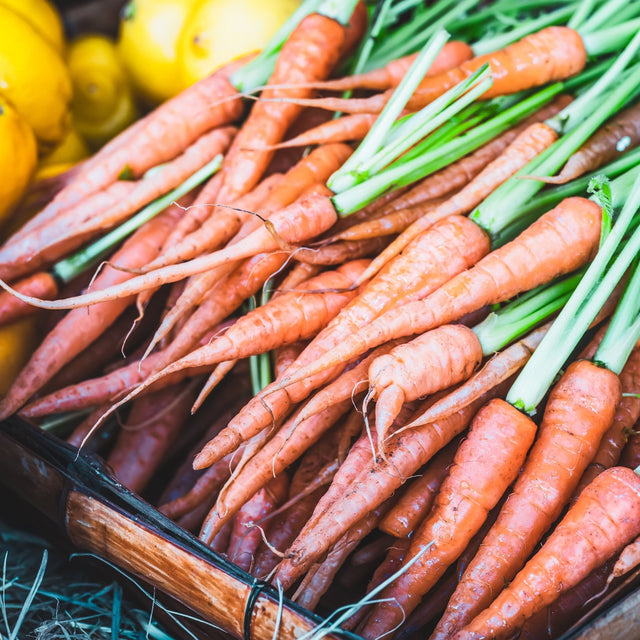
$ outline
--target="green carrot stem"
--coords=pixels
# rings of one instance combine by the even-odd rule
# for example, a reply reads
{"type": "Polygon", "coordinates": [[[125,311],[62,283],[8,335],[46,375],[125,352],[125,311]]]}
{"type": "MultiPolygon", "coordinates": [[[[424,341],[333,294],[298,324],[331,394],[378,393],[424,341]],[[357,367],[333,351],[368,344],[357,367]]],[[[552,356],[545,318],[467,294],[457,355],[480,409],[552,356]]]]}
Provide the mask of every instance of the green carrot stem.
{"type": "Polygon", "coordinates": [[[629,63],[635,56],[640,46],[640,30],[632,39],[615,61],[603,75],[586,91],[580,95],[558,115],[547,120],[547,124],[560,133],[570,130],[577,123],[584,121],[593,110],[593,101],[608,90],[611,85],[619,78],[629,63]]]}
{"type": "Polygon", "coordinates": [[[340,216],[346,216],[361,208],[385,192],[410,184],[442,168],[464,156],[534,112],[554,97],[563,89],[563,83],[555,83],[522,100],[512,107],[507,109],[495,117],[442,146],[405,162],[402,158],[385,170],[348,190],[338,194],[332,198],[336,210],[340,216]]]}
{"type": "Polygon", "coordinates": [[[488,317],[473,328],[482,346],[484,356],[495,353],[514,340],[519,338],[540,322],[559,310],[566,302],[577,285],[584,272],[583,271],[548,285],[543,285],[524,295],[495,312],[490,313],[488,317]]]}
{"type": "Polygon", "coordinates": [[[493,82],[488,64],[485,64],[471,76],[454,87],[406,120],[396,132],[395,140],[390,142],[385,138],[378,150],[369,155],[361,154],[361,159],[352,170],[345,174],[342,169],[332,175],[327,184],[336,193],[344,191],[374,175],[398,158],[419,141],[466,107],[487,91],[493,82]]]}
{"type": "Polygon", "coordinates": [[[592,33],[588,33],[582,34],[583,42],[587,53],[592,57],[597,57],[616,52],[637,33],[640,28],[640,17],[605,29],[600,28],[592,33]]]}
{"type": "Polygon", "coordinates": [[[223,155],[218,155],[173,190],[153,201],[125,222],[101,238],[70,256],[56,263],[52,268],[53,274],[64,283],[68,282],[103,258],[115,245],[145,223],[167,208],[172,202],[180,198],[214,174],[221,167],[223,155]]]}
{"type": "Polygon", "coordinates": [[[457,18],[478,4],[478,0],[445,0],[437,3],[420,12],[416,12],[410,21],[390,35],[371,57],[364,71],[369,71],[383,66],[392,60],[420,50],[428,40],[441,29],[448,29],[449,25],[454,23],[457,18]]]}
{"type": "Polygon", "coordinates": [[[543,188],[544,182],[518,179],[522,175],[554,175],[566,161],[593,133],[609,116],[617,111],[639,90],[640,74],[640,65],[636,65],[628,77],[608,94],[589,117],[560,139],[499,187],[486,198],[469,217],[485,230],[493,238],[497,236],[515,221],[515,217],[520,206],[543,188]]]}
{"type": "Polygon", "coordinates": [[[475,56],[483,55],[501,49],[514,42],[536,31],[548,26],[561,23],[571,16],[574,11],[574,6],[566,6],[548,14],[544,14],[534,19],[525,22],[516,28],[511,29],[506,32],[483,39],[473,44],[472,46],[475,56]]]}
{"type": "Polygon", "coordinates": [[[636,230],[614,261],[607,267],[627,231],[634,215],[640,206],[640,174],[638,174],[632,192],[626,202],[616,223],[569,300],[508,393],[506,400],[515,406],[529,413],[533,413],[558,372],[620,280],[640,249],[640,227],[636,230]]]}
{"type": "Polygon", "coordinates": [[[603,339],[594,357],[594,361],[619,374],[624,366],[640,335],[640,261],[636,259],[632,270],[632,274],[603,339]]]}
{"type": "Polygon", "coordinates": [[[426,72],[431,65],[445,43],[449,38],[449,34],[445,30],[440,30],[430,39],[414,62],[364,139],[356,150],[337,172],[328,181],[328,186],[334,190],[333,183],[357,169],[364,160],[374,154],[384,143],[389,131],[397,119],[426,72]]]}
{"type": "Polygon", "coordinates": [[[625,8],[629,3],[625,0],[609,0],[592,13],[592,15],[582,24],[581,33],[587,34],[592,32],[596,32],[605,24],[615,16],[617,12],[625,8]]]}
{"type": "Polygon", "coordinates": [[[585,21],[592,12],[595,5],[595,0],[584,0],[579,3],[577,9],[575,10],[567,24],[568,27],[578,30],[583,26],[585,21]]]}

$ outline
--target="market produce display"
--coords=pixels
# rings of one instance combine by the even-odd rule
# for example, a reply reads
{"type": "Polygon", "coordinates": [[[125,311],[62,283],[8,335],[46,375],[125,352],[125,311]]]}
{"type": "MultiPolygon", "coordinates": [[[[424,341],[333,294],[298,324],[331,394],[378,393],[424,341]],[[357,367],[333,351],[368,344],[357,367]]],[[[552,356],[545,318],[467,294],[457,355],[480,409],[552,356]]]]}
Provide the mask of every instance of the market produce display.
{"type": "Polygon", "coordinates": [[[640,7],[611,0],[530,2],[309,0],[277,3],[259,33],[251,30],[219,52],[227,8],[222,0],[131,2],[123,9],[119,41],[88,34],[65,44],[48,23],[32,25],[2,0],[0,10],[52,58],[50,106],[29,107],[36,80],[14,70],[25,61],[0,42],[0,126],[8,151],[0,160],[16,178],[0,189],[0,212],[7,220],[0,255],[0,345],[13,363],[0,390],[0,418],[17,414],[79,447],[99,452],[123,483],[246,572],[283,590],[291,599],[365,638],[557,638],[621,577],[636,568],[640,521],[640,378],[640,228],[640,128],[640,7]],[[11,352],[11,335],[27,346],[11,352]]]}

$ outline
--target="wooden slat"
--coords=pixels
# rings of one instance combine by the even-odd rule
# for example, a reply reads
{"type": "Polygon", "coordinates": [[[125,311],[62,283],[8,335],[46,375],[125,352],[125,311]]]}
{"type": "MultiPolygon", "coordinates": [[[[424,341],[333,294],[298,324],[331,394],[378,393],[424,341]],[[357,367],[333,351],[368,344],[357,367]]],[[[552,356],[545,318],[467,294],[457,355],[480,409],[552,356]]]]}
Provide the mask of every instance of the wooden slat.
{"type": "MultiPolygon", "coordinates": [[[[93,498],[77,491],[71,491],[67,499],[66,524],[69,537],[74,545],[81,549],[90,551],[147,581],[193,610],[207,620],[217,625],[237,638],[243,638],[243,625],[246,603],[252,589],[187,549],[174,545],[160,534],[93,498]]],[[[250,630],[252,640],[273,640],[278,606],[270,597],[259,595],[254,606],[250,630]]],[[[297,613],[285,607],[277,636],[279,640],[292,640],[310,629],[312,623],[297,613]]]]}

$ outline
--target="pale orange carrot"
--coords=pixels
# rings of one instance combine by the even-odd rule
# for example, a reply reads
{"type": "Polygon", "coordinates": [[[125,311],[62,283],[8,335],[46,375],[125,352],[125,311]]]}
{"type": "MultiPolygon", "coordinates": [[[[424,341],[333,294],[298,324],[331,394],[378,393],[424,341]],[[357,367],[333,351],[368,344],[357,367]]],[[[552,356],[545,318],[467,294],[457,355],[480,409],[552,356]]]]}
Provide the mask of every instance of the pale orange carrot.
{"type": "Polygon", "coordinates": [[[406,571],[380,593],[381,602],[373,608],[361,630],[364,638],[376,638],[396,628],[419,603],[422,596],[430,590],[445,571],[461,554],[518,473],[535,436],[536,426],[532,420],[502,400],[494,399],[479,411],[472,424],[466,439],[462,442],[454,458],[454,462],[442,486],[430,515],[415,533],[403,565],[406,571]],[[409,567],[407,561],[422,551],[422,556],[409,567]],[[495,456],[498,449],[502,455],[495,456]]]}

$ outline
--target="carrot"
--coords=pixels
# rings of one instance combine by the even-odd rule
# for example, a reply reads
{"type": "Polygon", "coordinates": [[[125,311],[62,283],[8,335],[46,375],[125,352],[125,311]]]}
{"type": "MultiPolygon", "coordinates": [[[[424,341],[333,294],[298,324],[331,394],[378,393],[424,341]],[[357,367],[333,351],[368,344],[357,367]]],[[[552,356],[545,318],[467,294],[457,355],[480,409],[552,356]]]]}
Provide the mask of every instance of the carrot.
{"type": "Polygon", "coordinates": [[[330,587],[334,576],[353,550],[367,535],[371,533],[389,505],[385,503],[371,512],[349,530],[333,547],[329,552],[325,560],[317,567],[312,569],[292,598],[300,605],[313,612],[321,597],[330,587]]]}
{"type": "Polygon", "coordinates": [[[640,564],[640,537],[639,537],[625,547],[621,553],[614,566],[612,571],[607,580],[607,584],[631,571],[640,564]]]}
{"type": "Polygon", "coordinates": [[[234,201],[230,207],[216,207],[214,212],[197,230],[182,239],[180,243],[172,247],[161,257],[145,267],[145,272],[170,264],[192,258],[202,253],[219,247],[236,234],[235,242],[259,225],[259,218],[252,213],[255,209],[263,217],[267,217],[279,209],[289,206],[309,188],[319,182],[325,182],[332,173],[341,166],[351,153],[351,149],[343,144],[331,144],[315,150],[301,160],[281,178],[274,174],[258,184],[252,191],[234,201]]]}
{"type": "Polygon", "coordinates": [[[271,145],[268,149],[282,149],[351,141],[358,141],[364,138],[377,118],[377,114],[355,114],[333,119],[305,131],[296,136],[278,144],[271,145]]]}
{"type": "Polygon", "coordinates": [[[494,399],[479,411],[471,426],[467,437],[461,444],[455,456],[453,464],[437,498],[431,514],[414,535],[407,557],[415,557],[427,545],[431,545],[421,558],[411,566],[380,594],[381,598],[394,598],[393,602],[383,601],[374,607],[361,631],[364,638],[375,638],[395,628],[419,603],[422,596],[429,591],[446,570],[461,554],[509,485],[516,477],[534,439],[536,426],[529,418],[503,401],[494,399]],[[498,449],[502,455],[495,456],[498,449]]]}
{"type": "Polygon", "coordinates": [[[577,584],[596,568],[637,536],[640,529],[640,479],[628,468],[614,467],[601,473],[584,491],[541,548],[488,608],[454,636],[455,640],[492,637],[501,638],[507,637],[529,617],[558,597],[562,592],[577,584]]]}
{"type": "Polygon", "coordinates": [[[440,218],[449,215],[468,213],[509,178],[557,140],[557,133],[545,123],[538,122],[532,124],[519,134],[515,140],[494,160],[490,163],[463,188],[440,205],[415,221],[397,238],[393,241],[377,259],[383,264],[398,253],[413,239],[440,218]]]}
{"type": "MultiPolygon", "coordinates": [[[[90,451],[96,452],[104,443],[102,438],[93,437],[95,433],[92,428],[98,418],[107,410],[109,405],[102,405],[87,415],[73,431],[67,439],[67,443],[78,448],[83,448],[85,452],[90,451]]],[[[107,434],[107,440],[110,434],[107,434]]]]}
{"type": "Polygon", "coordinates": [[[70,184],[60,191],[49,205],[26,224],[12,240],[17,240],[22,234],[48,222],[64,209],[75,204],[88,195],[109,186],[126,170],[136,177],[142,176],[147,170],[174,158],[206,132],[217,127],[231,123],[241,116],[243,106],[237,91],[229,82],[228,75],[238,65],[234,62],[218,70],[161,105],[157,109],[112,140],[89,160],[85,162],[70,184]]]}
{"type": "Polygon", "coordinates": [[[310,365],[301,368],[283,380],[278,387],[284,387],[353,358],[369,349],[392,339],[426,331],[439,325],[453,321],[481,307],[509,299],[518,293],[532,289],[560,275],[575,270],[591,258],[599,243],[601,208],[593,202],[583,198],[574,197],[565,199],[556,207],[542,216],[515,239],[490,253],[472,268],[456,276],[424,299],[405,304],[380,316],[356,334],[348,337],[336,348],[310,365]]]}
{"type": "Polygon", "coordinates": [[[0,248],[0,277],[10,280],[39,268],[43,265],[56,259],[81,245],[92,234],[82,235],[76,233],[69,237],[73,233],[72,226],[78,221],[86,220],[95,212],[102,212],[117,202],[127,198],[135,189],[135,182],[115,182],[104,189],[91,195],[81,203],[60,214],[56,219],[56,224],[49,224],[28,233],[23,234],[21,238],[0,248]]]}
{"type": "Polygon", "coordinates": [[[186,369],[213,365],[228,360],[236,359],[267,352],[278,346],[311,337],[327,324],[356,293],[350,288],[353,281],[366,266],[367,261],[356,261],[341,266],[338,270],[324,273],[306,282],[302,288],[307,295],[296,293],[284,294],[242,317],[221,336],[169,365],[151,376],[131,394],[114,406],[114,408],[127,401],[159,380],[186,369]]]}
{"type": "Polygon", "coordinates": [[[375,359],[368,368],[369,390],[367,397],[376,400],[376,426],[378,434],[378,448],[381,453],[384,449],[384,441],[391,425],[405,402],[427,396],[467,379],[482,360],[482,346],[474,332],[463,325],[443,325],[432,330],[407,343],[396,346],[392,351],[375,359]]]}
{"type": "MultiPolygon", "coordinates": [[[[67,314],[48,335],[34,353],[0,403],[0,413],[4,418],[10,415],[18,409],[68,362],[98,337],[126,308],[130,302],[129,298],[123,297],[91,310],[79,310],[67,314]]],[[[112,261],[122,267],[137,268],[156,255],[160,244],[169,232],[177,218],[182,212],[174,208],[170,208],[162,214],[151,220],[137,230],[112,257],[112,261]]],[[[106,268],[94,279],[94,287],[99,288],[127,280],[131,276],[125,271],[106,268]]]]}
{"type": "Polygon", "coordinates": [[[207,379],[207,380],[191,407],[191,412],[192,414],[198,411],[213,389],[217,387],[222,381],[231,371],[239,361],[239,359],[230,359],[217,364],[207,379]]]}
{"type": "Polygon", "coordinates": [[[318,265],[336,265],[344,262],[371,255],[377,255],[386,245],[386,240],[379,238],[373,238],[364,240],[340,242],[330,244],[320,248],[308,248],[304,247],[297,250],[293,255],[294,259],[301,262],[318,265]]]}
{"type": "Polygon", "coordinates": [[[287,100],[291,97],[309,96],[310,89],[298,88],[290,90],[277,89],[279,84],[299,85],[327,78],[339,58],[346,36],[345,27],[337,21],[319,14],[311,14],[302,19],[283,45],[276,61],[274,70],[261,97],[267,101],[255,103],[226,158],[221,170],[224,176],[221,198],[225,201],[238,197],[255,186],[261,177],[273,155],[273,151],[262,149],[281,140],[288,127],[300,113],[301,108],[287,100]]]}
{"type": "Polygon", "coordinates": [[[195,389],[191,386],[174,388],[172,393],[156,393],[141,399],[134,404],[110,454],[107,461],[120,482],[132,491],[141,493],[164,458],[176,441],[180,430],[188,416],[187,410],[193,399],[195,389]]]}
{"type": "Polygon", "coordinates": [[[616,408],[612,424],[603,436],[596,453],[584,473],[576,490],[577,495],[593,478],[604,470],[618,464],[622,452],[634,425],[640,418],[640,398],[633,396],[640,387],[640,349],[636,348],[632,352],[619,376],[622,390],[622,396],[616,408]]]}
{"type": "Polygon", "coordinates": [[[379,528],[383,531],[399,538],[404,538],[412,533],[429,512],[459,445],[457,437],[433,457],[429,462],[421,475],[411,481],[394,505],[379,523],[379,528]]]}
{"type": "Polygon", "coordinates": [[[291,433],[291,422],[285,422],[267,444],[248,461],[242,472],[218,499],[216,506],[209,514],[203,525],[201,538],[206,541],[212,539],[220,529],[240,508],[244,503],[272,477],[282,472],[290,463],[294,461],[321,437],[327,430],[333,426],[350,407],[350,401],[343,401],[300,424],[294,432],[294,437],[288,438],[291,433]]]}
{"type": "Polygon", "coordinates": [[[340,499],[324,507],[321,516],[307,525],[287,552],[287,556],[279,566],[276,576],[285,587],[291,584],[353,524],[386,499],[435,454],[466,428],[480,406],[487,401],[485,397],[440,422],[427,425],[413,430],[403,431],[390,439],[386,459],[378,458],[372,462],[370,448],[368,452],[368,463],[359,467],[346,486],[340,489],[340,499]]]}
{"type": "MultiPolygon", "coordinates": [[[[204,272],[215,267],[255,255],[259,253],[278,249],[282,243],[303,242],[318,235],[327,229],[335,222],[336,212],[326,194],[328,190],[317,188],[318,192],[305,198],[301,198],[292,205],[274,214],[269,222],[237,243],[219,251],[201,256],[182,264],[168,266],[150,273],[135,277],[104,290],[54,302],[40,302],[35,305],[47,308],[69,308],[91,305],[132,295],[149,288],[153,288],[165,283],[177,281],[189,276],[204,272]]],[[[36,300],[17,295],[24,300],[34,304],[36,300]]]]}
{"type": "MultiPolygon", "coordinates": [[[[12,285],[17,291],[26,295],[46,300],[55,299],[59,292],[59,287],[58,283],[50,272],[44,271],[40,271],[29,276],[12,285]]],[[[25,304],[17,298],[8,293],[3,291],[0,295],[0,325],[4,325],[26,316],[33,314],[33,308],[25,304]]]]}
{"type": "MultiPolygon", "coordinates": [[[[407,110],[416,111],[427,105],[458,83],[470,76],[484,64],[489,63],[493,80],[492,86],[481,96],[485,99],[515,93],[552,82],[566,79],[580,72],[586,64],[587,54],[581,37],[577,31],[563,26],[551,26],[530,34],[500,50],[474,58],[452,69],[423,79],[406,104],[407,110]]],[[[394,92],[390,90],[369,98],[352,99],[326,98],[294,100],[296,105],[317,107],[347,113],[380,113],[394,92]]]]}
{"type": "Polygon", "coordinates": [[[21,414],[27,417],[37,417],[57,412],[74,410],[106,402],[114,398],[119,394],[130,392],[148,376],[155,371],[161,369],[174,360],[183,356],[199,343],[204,345],[217,333],[217,329],[211,334],[211,326],[216,326],[220,321],[231,313],[248,297],[256,293],[264,283],[284,262],[286,258],[278,254],[260,255],[245,261],[241,267],[218,286],[184,325],[179,333],[166,349],[152,354],[140,362],[134,362],[94,380],[90,380],[68,387],[36,400],[23,409],[21,414]]]}
{"type": "Polygon", "coordinates": [[[376,358],[389,352],[399,342],[393,341],[376,349],[351,368],[343,373],[312,396],[299,413],[295,423],[300,423],[315,414],[343,400],[352,399],[359,393],[364,392],[367,381],[367,371],[370,365],[376,358]]]}
{"type": "MultiPolygon", "coordinates": [[[[76,215],[76,208],[60,214],[52,225],[37,229],[31,234],[27,234],[22,241],[9,246],[12,255],[0,258],[3,262],[3,268],[0,272],[0,276],[12,278],[16,270],[21,273],[24,268],[31,269],[53,259],[57,259],[67,251],[70,243],[76,246],[103,229],[109,229],[130,216],[145,205],[167,192],[177,187],[196,171],[204,166],[228,146],[230,139],[235,132],[235,128],[228,127],[205,134],[181,155],[168,164],[158,168],[155,172],[126,187],[129,191],[124,198],[115,198],[100,211],[86,210],[86,203],[79,205],[83,215],[76,215]]],[[[116,183],[109,188],[109,196],[113,188],[120,185],[116,183]]]]}
{"type": "MultiPolygon", "coordinates": [[[[388,309],[398,305],[405,298],[418,299],[433,291],[455,274],[466,269],[488,251],[488,242],[484,233],[466,218],[449,217],[429,230],[426,236],[406,250],[402,261],[389,266],[312,341],[295,365],[295,371],[316,361],[320,356],[388,309]]],[[[307,397],[311,390],[320,386],[339,372],[334,370],[317,377],[310,377],[293,387],[273,393],[276,384],[269,385],[229,424],[228,428],[209,444],[197,458],[195,464],[203,466],[233,450],[251,434],[256,433],[284,415],[291,405],[307,397]]]]}
{"type": "Polygon", "coordinates": [[[538,438],[527,460],[526,464],[496,522],[483,541],[482,546],[467,569],[447,606],[445,614],[438,624],[432,638],[448,638],[467,624],[494,600],[496,595],[515,575],[532,552],[544,533],[558,517],[576,487],[585,468],[595,454],[601,438],[612,423],[616,405],[620,398],[620,384],[617,374],[586,361],[578,361],[571,364],[553,389],[546,407],[538,438]]]}
{"type": "Polygon", "coordinates": [[[274,478],[262,489],[257,492],[242,508],[236,515],[228,544],[227,555],[232,562],[245,571],[249,571],[253,563],[254,554],[261,540],[260,524],[285,498],[289,482],[287,475],[283,473],[274,478]]]}
{"type": "Polygon", "coordinates": [[[640,463],[640,424],[636,423],[632,430],[629,438],[622,452],[620,461],[620,465],[632,468],[637,467],[640,463]],[[636,461],[635,467],[633,466],[636,461]]]}
{"type": "Polygon", "coordinates": [[[538,177],[534,178],[546,183],[557,184],[563,184],[610,162],[618,157],[622,152],[635,148],[640,142],[640,105],[635,105],[630,108],[619,112],[599,129],[570,157],[558,175],[553,177],[538,177]]]}
{"type": "Polygon", "coordinates": [[[547,323],[507,348],[493,356],[474,376],[429,407],[425,413],[413,420],[407,427],[411,428],[442,419],[454,413],[474,400],[493,387],[509,378],[521,369],[527,361],[550,327],[551,323],[547,323]]]}

